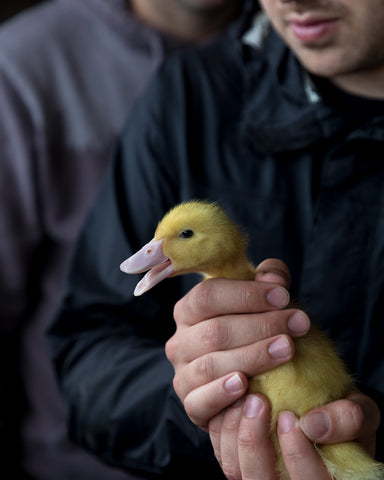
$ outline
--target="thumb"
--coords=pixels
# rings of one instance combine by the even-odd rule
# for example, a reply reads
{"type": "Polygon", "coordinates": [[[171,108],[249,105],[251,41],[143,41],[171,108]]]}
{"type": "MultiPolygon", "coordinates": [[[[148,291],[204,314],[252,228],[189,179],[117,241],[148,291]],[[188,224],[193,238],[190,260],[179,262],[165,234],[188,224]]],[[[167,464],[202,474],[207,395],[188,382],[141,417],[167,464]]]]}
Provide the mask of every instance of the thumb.
{"type": "Polygon", "coordinates": [[[307,437],[314,442],[322,444],[326,444],[357,440],[361,444],[373,455],[374,454],[375,434],[380,422],[380,413],[378,408],[374,401],[360,392],[355,391],[345,399],[336,401],[310,411],[300,419],[300,427],[307,437]]]}

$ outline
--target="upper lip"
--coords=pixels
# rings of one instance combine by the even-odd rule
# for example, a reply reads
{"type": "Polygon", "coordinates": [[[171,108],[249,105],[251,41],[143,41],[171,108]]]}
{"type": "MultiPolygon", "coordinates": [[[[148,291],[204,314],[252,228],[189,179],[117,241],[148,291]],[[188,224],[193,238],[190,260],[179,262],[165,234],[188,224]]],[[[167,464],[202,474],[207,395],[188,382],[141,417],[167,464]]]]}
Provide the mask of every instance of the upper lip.
{"type": "Polygon", "coordinates": [[[290,23],[292,23],[304,26],[336,20],[335,16],[331,17],[323,14],[316,14],[312,13],[300,14],[295,13],[288,17],[289,24],[290,23]]]}

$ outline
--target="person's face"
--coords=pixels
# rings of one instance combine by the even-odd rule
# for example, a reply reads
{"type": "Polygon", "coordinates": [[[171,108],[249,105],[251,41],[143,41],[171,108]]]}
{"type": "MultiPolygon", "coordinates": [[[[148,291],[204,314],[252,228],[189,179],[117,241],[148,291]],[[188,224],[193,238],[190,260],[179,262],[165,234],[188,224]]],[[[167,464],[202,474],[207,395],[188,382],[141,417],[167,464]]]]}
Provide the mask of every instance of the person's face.
{"type": "Polygon", "coordinates": [[[259,0],[275,28],[305,67],[312,73],[332,79],[336,79],[341,76],[358,74],[384,68],[384,0],[259,0]]]}

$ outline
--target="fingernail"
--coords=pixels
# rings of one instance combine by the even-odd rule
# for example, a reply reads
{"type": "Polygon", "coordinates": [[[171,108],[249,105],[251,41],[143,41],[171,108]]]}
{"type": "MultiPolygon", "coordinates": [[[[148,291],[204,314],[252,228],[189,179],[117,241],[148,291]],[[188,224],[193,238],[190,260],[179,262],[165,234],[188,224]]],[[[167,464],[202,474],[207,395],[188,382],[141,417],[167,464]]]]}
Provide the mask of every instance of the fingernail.
{"type": "Polygon", "coordinates": [[[291,332],[297,334],[303,334],[307,332],[309,330],[310,324],[309,318],[301,311],[296,311],[288,320],[288,327],[291,332]]]}
{"type": "Polygon", "coordinates": [[[290,356],[290,345],[287,338],[285,337],[281,337],[269,345],[268,351],[271,356],[276,359],[286,358],[290,356]]]}
{"type": "Polygon", "coordinates": [[[259,414],[262,409],[263,405],[263,401],[258,397],[254,395],[250,395],[246,398],[245,407],[245,416],[250,419],[254,418],[259,414]]]}
{"type": "Polygon", "coordinates": [[[242,392],[244,388],[242,381],[239,375],[235,374],[229,378],[224,384],[224,387],[227,392],[230,393],[234,394],[242,392]]]}
{"type": "Polygon", "coordinates": [[[289,412],[283,412],[279,414],[278,421],[278,426],[279,430],[283,433],[287,433],[292,430],[295,426],[297,422],[297,418],[296,417],[293,413],[289,412]]]}
{"type": "Polygon", "coordinates": [[[281,287],[276,287],[272,289],[267,293],[267,300],[271,306],[278,308],[281,308],[286,307],[289,301],[289,294],[285,288],[281,287]]]}
{"type": "Polygon", "coordinates": [[[314,412],[304,415],[300,420],[300,426],[302,430],[309,439],[315,440],[320,438],[328,432],[329,426],[329,422],[328,418],[324,413],[320,412],[314,412]]]}

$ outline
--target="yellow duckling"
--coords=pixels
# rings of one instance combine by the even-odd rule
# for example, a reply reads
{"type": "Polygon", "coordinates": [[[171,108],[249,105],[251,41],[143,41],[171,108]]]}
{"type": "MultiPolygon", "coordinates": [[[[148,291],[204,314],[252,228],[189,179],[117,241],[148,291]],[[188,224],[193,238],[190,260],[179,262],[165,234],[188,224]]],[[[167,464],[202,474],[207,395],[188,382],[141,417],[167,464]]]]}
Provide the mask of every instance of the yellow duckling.
{"type": "MultiPolygon", "coordinates": [[[[252,280],[255,276],[255,267],[248,259],[246,253],[247,242],[244,233],[233,223],[222,209],[215,204],[199,201],[191,201],[179,205],[169,211],[159,223],[153,239],[140,250],[121,264],[120,269],[126,273],[141,273],[149,270],[134,290],[135,295],[141,295],[167,277],[195,272],[200,273],[206,278],[211,277],[244,280],[252,280]]],[[[277,418],[280,411],[291,411],[300,417],[310,410],[319,406],[345,397],[353,386],[353,382],[338,355],[331,341],[313,326],[305,337],[295,340],[295,356],[291,361],[249,380],[249,391],[265,395],[271,403],[271,437],[276,450],[279,470],[282,480],[290,480],[280,452],[276,430],[277,418]]],[[[333,480],[384,480],[384,465],[374,461],[360,446],[353,442],[346,442],[338,444],[314,446],[322,457],[333,480]]]]}

